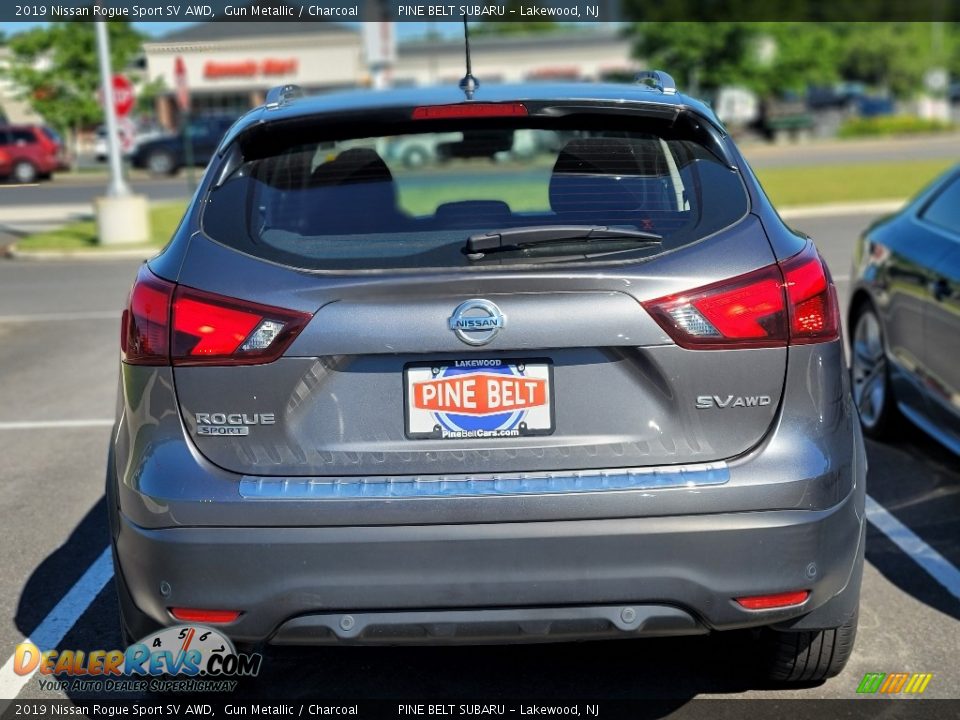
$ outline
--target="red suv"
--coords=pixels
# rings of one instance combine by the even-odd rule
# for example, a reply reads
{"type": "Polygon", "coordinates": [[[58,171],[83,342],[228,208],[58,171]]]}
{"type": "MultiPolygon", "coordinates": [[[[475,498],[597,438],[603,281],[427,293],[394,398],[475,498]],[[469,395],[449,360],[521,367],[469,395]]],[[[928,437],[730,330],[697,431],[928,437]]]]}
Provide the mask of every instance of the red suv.
{"type": "Polygon", "coordinates": [[[56,132],[49,128],[33,125],[0,125],[0,178],[11,177],[18,183],[30,183],[36,180],[49,178],[53,172],[67,167],[63,144],[56,132]]]}

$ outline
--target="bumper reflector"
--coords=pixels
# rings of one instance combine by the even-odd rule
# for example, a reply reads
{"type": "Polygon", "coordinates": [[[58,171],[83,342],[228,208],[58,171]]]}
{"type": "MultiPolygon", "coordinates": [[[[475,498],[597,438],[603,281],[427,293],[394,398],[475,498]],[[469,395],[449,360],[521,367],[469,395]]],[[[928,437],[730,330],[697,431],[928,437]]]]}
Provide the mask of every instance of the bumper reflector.
{"type": "Polygon", "coordinates": [[[176,619],[185,622],[210,623],[219,623],[221,624],[233,622],[241,615],[240,611],[230,610],[214,610],[187,608],[170,608],[171,615],[176,619]]]}
{"type": "Polygon", "coordinates": [[[803,590],[782,593],[736,598],[736,602],[743,607],[750,610],[762,610],[787,607],[802,604],[809,596],[809,591],[803,590]]]}

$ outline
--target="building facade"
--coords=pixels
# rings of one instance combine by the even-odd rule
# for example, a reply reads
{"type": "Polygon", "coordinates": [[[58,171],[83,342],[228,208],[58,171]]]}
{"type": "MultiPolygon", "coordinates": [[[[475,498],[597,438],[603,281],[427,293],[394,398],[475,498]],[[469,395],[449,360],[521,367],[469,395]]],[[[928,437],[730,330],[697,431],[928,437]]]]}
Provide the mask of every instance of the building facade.
{"type": "Polygon", "coordinates": [[[266,91],[273,86],[290,83],[301,85],[307,92],[319,92],[355,86],[364,73],[361,38],[356,31],[331,23],[266,22],[262,23],[210,22],[192,26],[143,45],[148,79],[159,80],[170,92],[158,98],[157,111],[159,121],[168,128],[176,124],[178,113],[175,98],[177,57],[183,60],[190,95],[191,112],[199,114],[219,113],[238,114],[263,102],[266,91]]]}
{"type": "Polygon", "coordinates": [[[4,70],[8,65],[11,52],[8,47],[0,47],[0,122],[21,123],[43,123],[43,118],[36,113],[22,96],[22,91],[9,80],[4,77],[4,70]]]}
{"type": "MultiPolygon", "coordinates": [[[[372,81],[361,32],[354,27],[330,23],[246,23],[215,21],[192,26],[144,44],[147,80],[159,80],[168,91],[158,99],[157,115],[161,123],[171,128],[179,122],[175,98],[177,57],[183,59],[193,112],[238,114],[262,102],[268,88],[289,83],[299,84],[308,94],[371,85],[372,81]]],[[[536,80],[592,80],[628,76],[637,66],[631,58],[631,42],[615,27],[598,23],[550,34],[522,36],[476,35],[471,40],[474,73],[482,83],[536,80]]],[[[462,39],[433,39],[398,44],[395,63],[386,72],[388,84],[408,86],[458,82],[464,73],[464,52],[462,39]]]]}

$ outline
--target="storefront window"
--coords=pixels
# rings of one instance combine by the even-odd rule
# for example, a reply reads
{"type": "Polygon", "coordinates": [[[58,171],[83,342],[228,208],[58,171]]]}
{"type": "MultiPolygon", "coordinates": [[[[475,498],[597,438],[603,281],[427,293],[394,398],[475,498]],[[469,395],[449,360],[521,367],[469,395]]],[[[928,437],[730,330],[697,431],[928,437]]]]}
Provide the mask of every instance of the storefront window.
{"type": "Polygon", "coordinates": [[[225,114],[238,116],[251,108],[254,104],[252,96],[249,92],[240,92],[238,93],[194,94],[191,99],[192,111],[193,115],[225,114]]]}

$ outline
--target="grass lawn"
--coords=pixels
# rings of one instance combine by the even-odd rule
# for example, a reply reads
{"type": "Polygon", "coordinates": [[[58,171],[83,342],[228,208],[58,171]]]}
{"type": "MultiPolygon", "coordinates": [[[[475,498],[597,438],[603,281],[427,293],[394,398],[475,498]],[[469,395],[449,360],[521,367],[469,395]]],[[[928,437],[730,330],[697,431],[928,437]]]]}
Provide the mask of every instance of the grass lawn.
{"type": "Polygon", "coordinates": [[[151,206],[149,219],[151,232],[150,241],[143,245],[102,246],[97,244],[96,225],[93,219],[76,221],[54,230],[33,234],[18,240],[16,244],[18,251],[88,251],[93,252],[123,248],[159,248],[166,244],[179,223],[185,208],[185,203],[167,203],[151,206]]]}
{"type": "Polygon", "coordinates": [[[944,159],[793,167],[760,169],[756,172],[766,192],[778,208],[802,205],[908,198],[914,195],[935,178],[956,163],[956,159],[944,159]]]}
{"type": "Polygon", "coordinates": [[[548,184],[549,173],[542,179],[522,179],[516,182],[472,182],[467,185],[458,183],[433,185],[426,187],[409,187],[399,183],[398,202],[401,210],[415,216],[433,214],[438,206],[444,203],[464,200],[468,198],[472,200],[502,200],[507,202],[512,210],[517,212],[549,210],[548,184]]]}
{"type": "MultiPolygon", "coordinates": [[[[915,194],[934,178],[954,164],[953,159],[808,166],[764,169],[757,172],[761,182],[778,209],[792,206],[907,198],[915,194]]],[[[504,199],[516,211],[544,210],[549,207],[546,179],[539,178],[514,181],[478,180],[465,185],[458,184],[399,185],[399,205],[404,211],[416,215],[432,213],[440,203],[465,199],[504,199]]],[[[96,244],[96,227],[92,219],[72,223],[53,231],[38,233],[19,240],[16,245],[20,251],[42,250],[97,251],[105,248],[96,244]]],[[[145,247],[161,247],[169,240],[184,211],[184,203],[167,203],[150,207],[151,242],[145,247]]]]}
{"type": "MultiPolygon", "coordinates": [[[[937,176],[955,164],[954,159],[808,166],[760,169],[757,174],[765,190],[778,208],[794,206],[907,198],[914,195],[937,176]]],[[[544,210],[549,208],[546,180],[538,179],[512,183],[477,182],[465,187],[458,184],[400,188],[399,196],[401,209],[416,215],[432,213],[440,203],[464,199],[469,191],[470,199],[501,199],[507,201],[514,211],[544,210]]]]}

